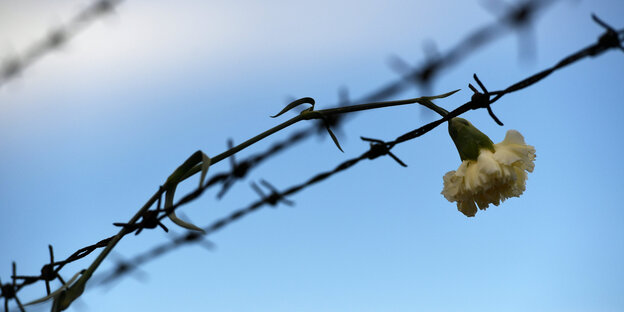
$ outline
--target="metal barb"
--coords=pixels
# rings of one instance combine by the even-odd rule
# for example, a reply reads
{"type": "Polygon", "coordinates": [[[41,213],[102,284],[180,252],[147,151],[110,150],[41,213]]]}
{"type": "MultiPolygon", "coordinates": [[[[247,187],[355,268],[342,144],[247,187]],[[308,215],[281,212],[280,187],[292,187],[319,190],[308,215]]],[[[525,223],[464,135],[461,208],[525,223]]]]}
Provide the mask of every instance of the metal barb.
{"type": "MultiPolygon", "coordinates": [[[[338,133],[341,134],[340,126],[345,119],[346,114],[335,114],[331,115],[324,116],[323,121],[318,121],[316,124],[316,130],[319,135],[327,131],[331,132],[332,131],[327,129],[337,129],[338,133]]],[[[348,106],[351,102],[349,98],[348,88],[343,87],[338,90],[338,107],[348,106]]],[[[330,135],[334,133],[330,133],[330,135]]]]}
{"type": "Polygon", "coordinates": [[[200,232],[196,231],[187,231],[187,233],[183,235],[179,235],[172,239],[173,243],[177,245],[182,244],[187,244],[196,243],[200,244],[205,249],[212,252],[215,248],[215,244],[212,242],[206,239],[206,236],[200,232]]]}
{"type": "MultiPolygon", "coordinates": [[[[112,223],[116,226],[125,227],[128,233],[135,231],[135,236],[141,233],[143,229],[153,229],[157,227],[161,227],[165,232],[169,231],[167,227],[161,222],[161,213],[166,211],[161,207],[161,203],[162,193],[157,202],[157,206],[155,210],[149,210],[145,211],[141,217],[141,221],[137,223],[132,224],[124,223],[112,223]]],[[[162,191],[163,187],[164,186],[160,186],[158,191],[162,191]]]]}
{"type": "MultiPolygon", "coordinates": [[[[222,187],[217,196],[218,199],[221,199],[225,194],[237,180],[244,178],[247,174],[252,165],[250,161],[246,160],[242,162],[237,163],[235,155],[229,157],[231,169],[230,173],[222,182],[222,187]]],[[[227,145],[228,149],[231,149],[233,146],[233,140],[228,138],[227,145]]]]}
{"type": "Polygon", "coordinates": [[[366,157],[371,160],[372,160],[381,156],[386,155],[390,156],[394,160],[400,165],[404,167],[408,166],[395,155],[390,151],[393,145],[378,139],[374,139],[365,137],[359,137],[364,141],[370,142],[370,147],[369,151],[365,153],[366,157]]]}
{"type": "Polygon", "coordinates": [[[322,121],[323,119],[323,123],[332,140],[340,151],[344,153],[344,151],[341,147],[337,138],[330,128],[330,123],[326,116],[322,115],[321,116],[322,121]]]}
{"type": "Polygon", "coordinates": [[[269,196],[265,195],[261,188],[257,184],[253,182],[250,184],[253,190],[268,204],[272,207],[276,207],[279,202],[281,202],[289,206],[294,206],[294,202],[291,201],[283,197],[283,196],[275,187],[265,180],[261,178],[260,183],[261,184],[270,191],[269,196]]]}
{"type": "Polygon", "coordinates": [[[483,92],[478,91],[472,84],[469,84],[469,87],[474,93],[471,98],[473,108],[471,109],[486,108],[488,112],[491,117],[498,125],[503,126],[504,124],[498,118],[494,113],[491,107],[491,103],[490,98],[491,95],[487,89],[484,85],[480,80],[476,74],[474,74],[473,77],[483,92]]]}
{"type": "Polygon", "coordinates": [[[598,24],[606,30],[599,38],[599,43],[606,48],[618,48],[624,52],[624,48],[622,45],[620,36],[620,32],[624,32],[624,30],[619,32],[602,20],[592,13],[592,19],[598,24]]]}
{"type": "Polygon", "coordinates": [[[62,284],[66,284],[63,279],[55,268],[56,263],[54,261],[54,256],[53,249],[52,245],[48,245],[49,252],[50,258],[50,262],[42,266],[39,276],[15,276],[16,279],[24,280],[23,284],[29,284],[41,280],[45,282],[46,292],[48,296],[50,293],[50,282],[58,278],[62,284]]]}
{"type": "Polygon", "coordinates": [[[0,279],[0,287],[1,297],[5,298],[4,302],[5,312],[9,312],[8,305],[9,300],[14,299],[19,307],[20,311],[24,312],[25,310],[22,304],[17,295],[19,288],[16,283],[16,263],[12,261],[12,278],[11,276],[12,283],[2,284],[0,279]]]}

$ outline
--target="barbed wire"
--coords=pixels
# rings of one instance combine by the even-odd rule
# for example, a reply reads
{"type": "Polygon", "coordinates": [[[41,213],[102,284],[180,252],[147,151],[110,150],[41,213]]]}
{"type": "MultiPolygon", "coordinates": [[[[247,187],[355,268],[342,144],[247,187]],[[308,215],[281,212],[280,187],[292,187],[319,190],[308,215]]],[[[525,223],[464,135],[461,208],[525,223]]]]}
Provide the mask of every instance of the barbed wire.
{"type": "MultiPolygon", "coordinates": [[[[510,5],[498,0],[491,0],[484,5],[494,14],[499,14],[499,20],[491,24],[482,27],[472,32],[444,54],[439,53],[432,41],[424,48],[428,58],[422,66],[411,69],[409,63],[396,56],[390,60],[390,65],[399,73],[403,75],[401,80],[388,84],[385,88],[365,99],[365,101],[374,101],[380,98],[384,98],[387,94],[393,95],[415,84],[428,93],[431,88],[434,79],[446,68],[455,65],[479,49],[510,31],[516,31],[520,32],[524,29],[529,29],[537,15],[550,5],[556,2],[556,0],[532,1],[525,1],[510,5]]],[[[530,50],[533,43],[526,45],[519,45],[520,54],[523,48],[530,50]]]]}
{"type": "MultiPolygon", "coordinates": [[[[404,166],[403,162],[390,152],[391,148],[398,144],[422,135],[451,118],[459,115],[471,109],[486,108],[495,121],[498,121],[491,109],[490,105],[505,95],[522,89],[539,81],[555,71],[588,56],[594,57],[612,48],[622,49],[621,43],[624,31],[617,31],[593,15],[594,20],[606,30],[597,43],[590,46],[565,58],[554,66],[508,87],[500,91],[488,92],[475,75],[475,79],[482,89],[481,93],[471,86],[474,94],[471,100],[453,111],[446,117],[409,132],[390,142],[365,138],[361,139],[371,142],[370,149],[358,157],[344,162],[330,171],[318,174],[303,183],[279,192],[267,182],[262,184],[270,189],[270,193],[246,208],[237,211],[205,228],[209,234],[254,211],[266,204],[274,206],[287,196],[300,191],[309,186],[324,180],[339,172],[346,170],[364,159],[375,159],[384,155],[388,155],[404,166]],[[489,98],[494,95],[494,99],[489,98]]],[[[80,249],[63,261],[54,262],[53,248],[49,244],[50,262],[42,267],[40,276],[29,276],[17,275],[14,262],[11,283],[4,284],[0,283],[2,291],[0,297],[5,297],[5,308],[8,312],[8,301],[14,299],[22,310],[17,294],[23,287],[42,281],[46,283],[46,292],[50,294],[49,283],[57,278],[61,283],[66,284],[58,272],[67,264],[79,260],[98,248],[105,247],[114,235],[95,244],[80,249]]],[[[288,139],[274,145],[266,151],[255,155],[238,164],[234,163],[231,172],[214,175],[199,192],[195,191],[182,198],[171,210],[175,209],[199,197],[204,190],[231,177],[242,178],[248,170],[269,157],[309,135],[311,131],[297,131],[288,139]],[[246,163],[247,169],[244,174],[234,174],[241,163],[246,163]]],[[[129,272],[144,262],[166,252],[167,248],[157,247],[147,255],[136,257],[129,261],[122,261],[117,268],[118,272],[129,272]],[[122,270],[122,265],[128,268],[122,270]]],[[[145,228],[156,228],[153,222],[162,220],[166,215],[157,213],[150,216],[144,215],[141,223],[132,225],[138,232],[145,228]]],[[[172,242],[179,245],[185,242],[193,242],[200,241],[204,237],[195,233],[187,233],[172,242]]],[[[226,184],[224,182],[222,190],[227,190],[226,184]]],[[[162,195],[163,191],[159,189],[158,196],[162,195]]],[[[372,96],[381,96],[377,94],[372,96]]]]}
{"type": "Polygon", "coordinates": [[[66,44],[71,38],[91,24],[97,19],[105,15],[112,13],[115,9],[123,0],[99,0],[94,2],[81,11],[76,15],[64,26],[51,30],[43,38],[29,46],[21,56],[15,56],[4,61],[0,66],[0,88],[7,82],[19,76],[25,69],[33,64],[44,56],[52,51],[57,49],[66,44]]]}
{"type": "MultiPolygon", "coordinates": [[[[558,0],[528,0],[512,5],[507,5],[497,0],[491,0],[487,7],[497,6],[499,9],[494,13],[499,15],[499,19],[470,33],[444,54],[436,53],[435,57],[429,57],[421,66],[412,68],[404,61],[400,59],[401,69],[395,64],[394,68],[400,70],[403,76],[397,80],[375,90],[359,99],[358,102],[368,102],[388,99],[414,84],[419,85],[424,89],[429,89],[431,83],[443,69],[456,64],[478,49],[492,42],[507,32],[524,27],[529,27],[539,13],[558,0]]],[[[65,27],[49,32],[48,36],[32,45],[22,57],[18,57],[5,61],[0,70],[0,87],[7,81],[16,76],[46,53],[60,47],[76,33],[98,17],[114,11],[115,7],[124,0],[100,0],[87,7],[72,19],[65,27]]],[[[284,140],[276,143],[265,152],[253,155],[238,163],[232,157],[230,173],[224,172],[214,176],[210,181],[211,185],[218,182],[223,183],[221,191],[216,195],[219,199],[229,190],[236,181],[243,179],[254,166],[311,135],[324,133],[326,127],[323,122],[318,122],[306,130],[294,132],[291,136],[284,140]]],[[[347,119],[348,115],[334,115],[327,118],[328,125],[332,128],[337,128],[347,119]]],[[[339,94],[339,105],[345,105],[349,103],[346,89],[340,89],[339,94]]]]}
{"type": "MultiPolygon", "coordinates": [[[[270,192],[267,197],[260,191],[262,197],[243,208],[239,209],[203,228],[206,233],[203,235],[197,232],[190,232],[169,242],[161,244],[124,262],[108,273],[103,273],[99,278],[99,284],[106,284],[119,278],[145,263],[181,246],[202,241],[206,236],[215,232],[265,206],[275,207],[281,202],[287,204],[291,201],[285,200],[286,196],[292,195],[354,166],[365,159],[373,160],[383,156],[389,156],[401,166],[407,165],[391,152],[392,148],[399,144],[416,138],[425,134],[441,124],[470,110],[485,108],[495,122],[502,124],[492,111],[490,105],[497,101],[504,95],[516,92],[542,80],[555,71],[579,61],[587,57],[595,57],[611,49],[619,49],[623,51],[624,29],[617,31],[594,15],[592,15],[593,20],[606,30],[600,37],[597,42],[582,49],[564,58],[554,66],[530,76],[499,91],[489,92],[475,73],[473,77],[481,89],[480,91],[470,84],[473,94],[470,100],[441,118],[399,136],[394,140],[386,142],[381,140],[361,137],[362,140],[370,143],[369,149],[365,151],[359,156],[344,161],[331,170],[317,174],[303,182],[280,191],[263,180],[260,182],[269,188],[270,192]]],[[[174,207],[177,208],[191,201],[199,196],[202,192],[193,192],[180,200],[174,207]]]]}
{"type": "MultiPolygon", "coordinates": [[[[407,88],[414,86],[419,86],[424,90],[429,90],[432,83],[444,69],[456,65],[473,53],[505,34],[524,27],[530,27],[538,15],[558,0],[530,0],[517,3],[513,5],[506,5],[496,0],[491,0],[488,6],[497,5],[502,8],[495,12],[500,15],[498,20],[474,30],[443,54],[438,53],[433,57],[428,57],[422,65],[413,67],[397,57],[393,59],[396,63],[392,67],[401,73],[400,77],[353,101],[349,99],[347,88],[339,89],[337,106],[342,106],[357,102],[370,102],[386,100],[402,92],[407,88]]],[[[223,182],[222,190],[217,194],[218,199],[223,197],[236,181],[242,180],[256,166],[278,152],[293,146],[314,134],[324,135],[326,131],[325,123],[318,121],[307,129],[294,132],[291,136],[284,140],[276,143],[264,153],[255,154],[240,162],[231,161],[231,171],[227,173],[221,173],[213,177],[219,181],[212,180],[212,183],[223,182]]],[[[334,129],[338,128],[351,117],[356,114],[327,116],[327,123],[330,128],[334,129]]]]}

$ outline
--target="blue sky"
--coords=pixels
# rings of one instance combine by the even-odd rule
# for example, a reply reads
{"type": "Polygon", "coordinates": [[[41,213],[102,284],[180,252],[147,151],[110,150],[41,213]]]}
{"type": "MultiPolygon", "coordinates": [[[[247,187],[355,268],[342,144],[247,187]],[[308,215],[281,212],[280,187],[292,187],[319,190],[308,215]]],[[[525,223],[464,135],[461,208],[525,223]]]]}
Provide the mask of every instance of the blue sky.
{"type": "MultiPolygon", "coordinates": [[[[410,166],[404,169],[387,157],[365,162],[291,197],[297,206],[260,210],[209,237],[215,248],[185,247],[141,267],[143,281],[129,276],[110,287],[92,287],[70,311],[198,310],[239,311],[615,311],[624,310],[624,231],[620,225],[624,217],[619,200],[624,172],[620,132],[624,74],[624,55],[613,50],[595,58],[581,61],[524,90],[504,97],[492,107],[505,126],[497,126],[482,109],[463,115],[498,143],[509,129],[517,129],[537,151],[536,167],[523,194],[468,219],[441,195],[443,174],[458,167],[461,161],[444,126],[418,139],[398,146],[392,151],[410,166]]],[[[291,98],[311,96],[320,108],[331,108],[338,102],[338,90],[345,86],[354,100],[400,77],[386,65],[393,54],[416,66],[424,62],[423,44],[432,38],[442,53],[477,28],[496,19],[476,1],[318,1],[311,3],[280,1],[125,1],[112,15],[97,21],[60,49],[49,54],[0,89],[0,238],[0,277],[7,282],[12,260],[18,263],[18,274],[36,275],[48,258],[47,244],[54,244],[56,259],[63,259],[78,249],[116,233],[113,222],[126,222],[178,165],[199,148],[211,156],[225,151],[227,138],[240,142],[288,118],[271,119],[291,98]]],[[[532,61],[518,59],[518,37],[511,33],[478,50],[434,80],[433,93],[463,90],[436,103],[450,110],[469,100],[473,72],[492,90],[501,89],[557,62],[563,57],[594,42],[603,30],[589,19],[592,12],[619,29],[624,26],[624,3],[618,0],[558,1],[535,22],[536,56],[532,61]]],[[[282,190],[364,152],[368,146],[358,136],[390,140],[435,118],[412,105],[358,113],[337,132],[345,153],[339,152],[326,134],[312,137],[258,166],[218,202],[215,188],[181,211],[201,227],[257,199],[248,183],[265,179],[282,190]]],[[[64,23],[85,6],[86,1],[4,1],[0,2],[0,59],[20,53],[49,29],[64,23]]],[[[127,237],[115,248],[116,257],[129,258],[175,236],[158,230],[127,237]]],[[[241,152],[238,159],[261,151],[306,125],[300,123],[241,152]]],[[[23,303],[44,294],[45,287],[40,283],[19,292],[23,303]]],[[[91,256],[60,271],[67,278],[90,264],[91,256]]],[[[414,87],[392,99],[426,95],[414,87]]],[[[211,173],[228,169],[227,161],[211,167],[211,173]]],[[[193,179],[179,191],[190,191],[197,182],[193,179]]],[[[166,225],[177,233],[183,232],[167,220],[166,225]]],[[[102,272],[115,263],[105,262],[102,272]]]]}

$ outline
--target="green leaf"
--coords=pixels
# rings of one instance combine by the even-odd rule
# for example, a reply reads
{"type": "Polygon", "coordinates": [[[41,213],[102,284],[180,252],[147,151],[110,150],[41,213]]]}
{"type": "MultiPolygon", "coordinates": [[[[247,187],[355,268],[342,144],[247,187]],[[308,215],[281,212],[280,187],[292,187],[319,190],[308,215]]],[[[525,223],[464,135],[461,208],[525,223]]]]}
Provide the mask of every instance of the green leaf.
{"type": "Polygon", "coordinates": [[[46,301],[50,299],[58,297],[61,293],[71,286],[79,277],[84,271],[85,270],[81,270],[81,271],[77,273],[69,280],[63,285],[60,288],[46,296],[29,302],[23,305],[26,306],[41,303],[46,301]]]}
{"type": "Polygon", "coordinates": [[[450,91],[450,92],[435,96],[426,96],[420,98],[422,99],[427,99],[431,100],[434,99],[445,98],[461,90],[462,89],[456,89],[458,90],[450,91]]]}
{"type": "Polygon", "coordinates": [[[329,123],[325,117],[326,116],[321,115],[321,117],[324,123],[329,134],[333,141],[340,151],[344,153],[344,152],[339,143],[337,139],[337,138],[332,131],[329,126],[329,123]]]}
{"type": "MultiPolygon", "coordinates": [[[[202,173],[200,179],[200,188],[202,185],[211,162],[210,158],[204,153],[200,151],[196,151],[181,165],[169,176],[163,187],[166,189],[165,202],[165,210],[171,208],[174,204],[174,196],[178,183],[182,182],[186,176],[187,173],[192,170],[198,163],[202,162],[201,169],[202,173]]],[[[168,215],[169,219],[175,224],[186,229],[193,230],[205,233],[204,230],[190,223],[181,220],[175,213],[175,211],[171,211],[168,215]]]]}
{"type": "Polygon", "coordinates": [[[195,152],[169,176],[165,183],[165,187],[167,187],[167,184],[177,184],[183,181],[185,176],[194,166],[202,161],[203,157],[203,153],[199,150],[195,152]]]}
{"type": "Polygon", "coordinates": [[[314,99],[310,97],[305,97],[294,101],[289,104],[281,111],[277,114],[269,117],[273,118],[277,117],[292,109],[293,108],[302,104],[311,104],[313,109],[315,103],[314,99]]]}
{"type": "MultiPolygon", "coordinates": [[[[205,235],[205,231],[199,227],[191,223],[186,222],[180,219],[175,213],[175,211],[171,211],[168,215],[169,219],[175,224],[186,229],[191,230],[198,231],[205,235]]],[[[173,206],[174,197],[176,188],[177,187],[177,183],[170,185],[166,192],[165,199],[165,210],[173,206]]]]}
{"type": "Polygon", "coordinates": [[[202,156],[201,175],[199,184],[199,188],[201,188],[202,187],[209,168],[211,164],[211,160],[209,156],[202,152],[202,156]]]}
{"type": "MultiPolygon", "coordinates": [[[[72,285],[66,290],[64,289],[57,293],[54,297],[54,302],[52,308],[52,312],[59,312],[64,310],[68,308],[74,300],[81,296],[84,290],[86,280],[82,281],[80,280],[72,285]]],[[[81,275],[86,271],[82,270],[74,275],[66,284],[67,286],[71,284],[81,275]]]]}
{"type": "Polygon", "coordinates": [[[175,213],[175,211],[172,211],[168,216],[171,221],[179,226],[189,230],[197,231],[203,233],[201,234],[206,234],[205,230],[191,223],[186,222],[179,218],[175,213]]]}

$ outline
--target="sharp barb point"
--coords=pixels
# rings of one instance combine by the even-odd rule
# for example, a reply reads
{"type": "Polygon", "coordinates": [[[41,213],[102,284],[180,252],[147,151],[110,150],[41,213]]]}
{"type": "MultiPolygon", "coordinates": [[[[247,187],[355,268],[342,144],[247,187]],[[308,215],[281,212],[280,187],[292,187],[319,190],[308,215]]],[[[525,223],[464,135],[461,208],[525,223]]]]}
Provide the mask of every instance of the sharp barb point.
{"type": "Polygon", "coordinates": [[[258,185],[254,182],[251,182],[250,184],[252,188],[260,197],[264,199],[265,197],[265,195],[258,185]]]}

